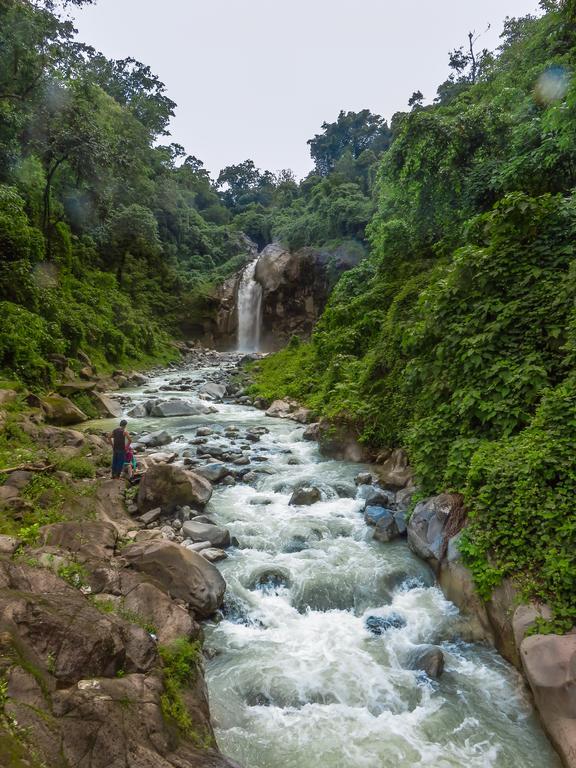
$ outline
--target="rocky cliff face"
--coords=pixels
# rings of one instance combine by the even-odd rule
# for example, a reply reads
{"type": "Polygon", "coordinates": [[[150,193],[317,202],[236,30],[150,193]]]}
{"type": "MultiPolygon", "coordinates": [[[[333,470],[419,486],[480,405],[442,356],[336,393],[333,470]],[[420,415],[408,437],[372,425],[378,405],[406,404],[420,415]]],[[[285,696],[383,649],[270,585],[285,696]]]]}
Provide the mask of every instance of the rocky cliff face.
{"type": "MultiPolygon", "coordinates": [[[[334,282],[342,273],[356,264],[359,257],[350,253],[344,248],[331,252],[313,248],[304,248],[293,253],[279,244],[274,243],[265,247],[259,255],[255,273],[255,278],[263,288],[262,311],[262,350],[269,351],[279,349],[295,334],[304,337],[309,336],[325,305],[334,282]]],[[[231,348],[235,346],[238,323],[237,310],[237,299],[239,275],[235,275],[224,283],[219,290],[215,338],[216,343],[222,348],[231,348]]]]}
{"type": "MultiPolygon", "coordinates": [[[[68,768],[73,765],[108,768],[232,768],[236,765],[218,753],[211,724],[203,667],[201,619],[213,613],[221,604],[226,586],[220,572],[205,558],[168,540],[159,540],[160,532],[146,529],[126,513],[122,484],[112,480],[76,480],[66,471],[55,472],[47,463],[45,448],[54,460],[79,460],[87,454],[106,461],[107,444],[100,437],[44,424],[41,409],[20,418],[20,426],[38,447],[38,462],[3,472],[0,487],[0,517],[5,531],[9,520],[20,522],[38,516],[38,524],[20,529],[23,539],[0,534],[0,766],[68,768]],[[47,489],[35,508],[26,492],[46,474],[47,489]],[[57,501],[56,493],[64,500],[57,514],[46,510],[57,501]],[[38,526],[50,513],[61,521],[38,526]]],[[[203,478],[186,475],[199,483],[189,494],[201,509],[212,489],[203,478]]],[[[0,405],[15,399],[0,389],[0,405]]],[[[0,409],[0,423],[9,416],[0,409]]]]}
{"type": "Polygon", "coordinates": [[[519,592],[509,579],[493,590],[490,600],[482,600],[476,590],[471,573],[462,562],[458,546],[461,532],[453,533],[463,525],[462,497],[458,494],[442,494],[419,502],[414,509],[408,525],[408,544],[415,553],[428,562],[435,572],[444,594],[472,619],[468,628],[472,639],[491,642],[504,657],[521,671],[529,685],[544,728],[567,768],[576,768],[576,627],[566,636],[551,634],[533,634],[538,618],[550,618],[551,613],[547,605],[533,603],[523,604],[519,592]]]}

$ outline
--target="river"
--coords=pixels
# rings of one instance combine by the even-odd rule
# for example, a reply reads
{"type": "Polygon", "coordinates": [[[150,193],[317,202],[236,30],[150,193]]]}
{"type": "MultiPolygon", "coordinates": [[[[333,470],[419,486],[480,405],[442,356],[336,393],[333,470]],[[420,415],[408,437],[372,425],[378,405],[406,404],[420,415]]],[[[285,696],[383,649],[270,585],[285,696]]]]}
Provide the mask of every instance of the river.
{"type": "MultiPolygon", "coordinates": [[[[462,620],[455,606],[444,598],[427,566],[412,554],[404,541],[386,544],[375,542],[361,514],[362,502],[355,498],[354,476],[365,467],[322,458],[315,444],[302,440],[303,428],[293,422],[266,417],[262,412],[245,405],[218,403],[216,414],[130,421],[131,431],[165,429],[179,438],[167,448],[183,453],[199,426],[213,428],[212,440],[231,441],[223,435],[225,427],[265,427],[270,431],[250,447],[251,468],[259,471],[255,482],[216,487],[205,514],[229,528],[239,545],[228,551],[228,559],[218,564],[229,586],[222,620],[206,623],[207,677],[213,719],[220,749],[246,768],[496,768],[557,768],[561,765],[539,726],[521,676],[491,648],[461,640],[462,620]],[[407,667],[417,645],[433,643],[442,649],[447,664],[438,681],[407,667]],[[314,485],[322,491],[322,500],[306,508],[288,505],[293,488],[302,483],[314,485]],[[392,618],[391,627],[380,635],[374,635],[365,626],[368,616],[392,618]]],[[[134,402],[146,399],[149,392],[187,375],[198,382],[221,375],[217,367],[163,373],[142,389],[128,392],[134,402]]],[[[162,396],[195,399],[193,391],[161,391],[162,396]]],[[[222,356],[223,365],[232,368],[235,359],[222,356]]]]}

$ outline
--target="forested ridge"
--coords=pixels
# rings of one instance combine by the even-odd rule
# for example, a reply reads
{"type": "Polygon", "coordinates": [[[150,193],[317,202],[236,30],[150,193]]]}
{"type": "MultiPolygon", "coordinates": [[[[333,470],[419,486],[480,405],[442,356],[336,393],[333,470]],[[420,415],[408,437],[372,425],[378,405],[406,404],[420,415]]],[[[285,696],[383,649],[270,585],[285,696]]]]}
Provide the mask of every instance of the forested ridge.
{"type": "Polygon", "coordinates": [[[250,237],[260,248],[273,239],[282,239],[294,248],[319,243],[330,249],[349,239],[362,256],[365,229],[374,211],[371,190],[379,158],[389,143],[390,131],[384,120],[366,110],[359,113],[343,113],[309,142],[317,170],[299,184],[289,169],[276,174],[258,169],[252,159],[224,168],[213,181],[200,160],[168,140],[168,125],[176,106],[151,68],[131,58],[113,61],[78,41],[66,8],[92,1],[54,2],[50,0],[0,0],[0,347],[0,371],[31,384],[49,386],[55,378],[54,356],[66,357],[71,368],[83,366],[77,355],[87,354],[101,372],[109,368],[169,358],[169,338],[197,334],[204,317],[214,311],[214,287],[249,259],[250,237]]]}
{"type": "Polygon", "coordinates": [[[370,256],[340,280],[309,344],[295,338],[287,349],[261,363],[255,391],[266,397],[291,396],[355,433],[368,447],[405,447],[423,494],[447,490],[463,492],[469,520],[461,547],[484,598],[506,577],[512,577],[525,596],[551,604],[555,619],[542,629],[569,630],[576,618],[576,466],[576,358],[575,265],[574,261],[576,154],[575,16],[573,3],[542,2],[542,15],[506,20],[501,47],[495,54],[462,48],[451,53],[452,75],[440,88],[434,104],[423,107],[422,93],[413,94],[410,112],[393,116],[391,145],[380,163],[375,188],[377,210],[368,227],[370,256]]]}
{"type": "Polygon", "coordinates": [[[428,107],[419,91],[409,99],[410,111],[394,115],[389,123],[367,110],[341,113],[308,142],[315,169],[299,183],[288,169],[276,174],[257,168],[251,159],[223,169],[214,181],[199,159],[168,140],[168,123],[176,107],[163,84],[146,65],[129,58],[115,62],[77,41],[65,6],[84,4],[25,0],[0,0],[0,372],[36,387],[52,386],[58,358],[79,371],[87,354],[98,371],[168,359],[171,338],[192,335],[213,307],[214,288],[249,259],[250,238],[259,248],[276,239],[294,250],[310,244],[334,253],[343,246],[364,259],[340,280],[310,342],[295,338],[286,350],[261,362],[254,390],[265,397],[291,396],[354,433],[371,448],[405,447],[423,494],[449,489],[464,493],[469,520],[462,547],[484,597],[506,576],[514,577],[526,595],[551,603],[556,614],[550,628],[569,629],[576,617],[576,521],[574,513],[576,404],[574,396],[576,335],[574,251],[576,161],[573,3],[544,0],[541,15],[506,20],[500,50],[490,54],[475,39],[450,53],[451,74],[428,107]]]}

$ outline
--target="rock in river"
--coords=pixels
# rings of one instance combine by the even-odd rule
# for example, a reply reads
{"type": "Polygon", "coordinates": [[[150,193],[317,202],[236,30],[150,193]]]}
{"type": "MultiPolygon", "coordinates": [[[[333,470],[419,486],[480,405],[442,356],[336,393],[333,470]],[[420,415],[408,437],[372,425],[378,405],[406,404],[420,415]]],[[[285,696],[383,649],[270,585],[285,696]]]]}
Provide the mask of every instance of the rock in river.
{"type": "Polygon", "coordinates": [[[182,528],[184,536],[195,542],[209,541],[212,547],[223,549],[230,546],[230,532],[226,528],[216,525],[191,520],[184,523],[182,528]]]}
{"type": "Polygon", "coordinates": [[[162,430],[160,431],[153,432],[138,438],[138,443],[146,447],[157,447],[172,443],[172,438],[168,432],[162,430]]]}
{"type": "Polygon", "coordinates": [[[214,412],[215,409],[202,403],[195,403],[193,404],[181,399],[174,399],[176,400],[161,401],[154,404],[151,409],[150,414],[153,417],[171,417],[182,416],[203,415],[214,412]]]}
{"type": "Polygon", "coordinates": [[[437,679],[441,676],[444,670],[445,659],[443,651],[438,646],[432,645],[422,645],[413,650],[409,655],[408,666],[411,669],[422,670],[431,678],[437,679]]]}
{"type": "Polygon", "coordinates": [[[218,569],[197,553],[174,543],[162,540],[137,543],[123,549],[122,555],[131,567],[150,576],[168,591],[173,598],[180,599],[189,605],[199,617],[207,617],[219,608],[222,602],[226,586],[225,582],[218,569]]]}
{"type": "Polygon", "coordinates": [[[391,629],[399,629],[406,626],[406,621],[403,617],[396,613],[391,613],[386,616],[368,616],[365,621],[366,628],[373,634],[380,635],[391,629]]]}
{"type": "Polygon", "coordinates": [[[289,504],[293,506],[309,506],[321,500],[321,493],[319,489],[313,486],[306,486],[295,489],[290,499],[289,504]]]}
{"type": "Polygon", "coordinates": [[[365,509],[364,517],[367,524],[374,527],[374,538],[383,542],[388,542],[398,537],[400,533],[393,511],[384,507],[376,506],[370,506],[365,509]]]}

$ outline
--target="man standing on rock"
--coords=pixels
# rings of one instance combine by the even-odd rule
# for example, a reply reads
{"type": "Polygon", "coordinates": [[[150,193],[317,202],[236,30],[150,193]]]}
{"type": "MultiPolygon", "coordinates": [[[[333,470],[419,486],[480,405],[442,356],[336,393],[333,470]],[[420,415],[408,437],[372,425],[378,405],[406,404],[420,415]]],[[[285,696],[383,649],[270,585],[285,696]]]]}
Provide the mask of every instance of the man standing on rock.
{"type": "Polygon", "coordinates": [[[118,428],[116,428],[107,436],[113,448],[112,467],[112,479],[119,479],[121,475],[126,459],[126,452],[131,443],[131,439],[129,434],[126,429],[127,424],[127,420],[121,420],[118,428]]]}

